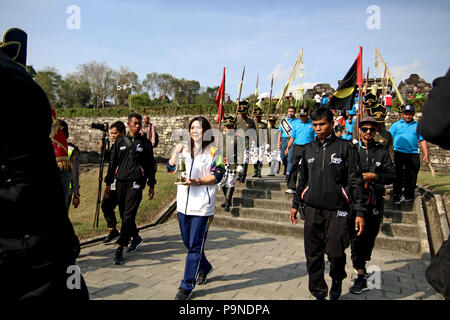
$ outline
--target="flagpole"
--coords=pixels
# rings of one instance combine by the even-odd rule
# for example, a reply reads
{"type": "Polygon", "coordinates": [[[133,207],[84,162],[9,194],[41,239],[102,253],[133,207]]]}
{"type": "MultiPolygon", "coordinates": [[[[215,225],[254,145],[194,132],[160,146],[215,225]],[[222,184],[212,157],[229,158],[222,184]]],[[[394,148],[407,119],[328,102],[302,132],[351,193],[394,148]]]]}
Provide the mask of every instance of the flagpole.
{"type": "Polygon", "coordinates": [[[377,47],[376,50],[376,51],[378,55],[383,63],[386,69],[389,79],[392,83],[394,88],[396,91],[397,95],[399,98],[399,99],[403,106],[404,105],[404,101],[402,96],[399,91],[395,82],[388,68],[387,69],[387,65],[383,59],[377,47]]]}
{"type": "Polygon", "coordinates": [[[240,100],[242,89],[243,83],[245,72],[245,65],[244,65],[241,81],[239,87],[239,91],[237,103],[236,107],[235,118],[237,121],[238,108],[240,100]]]}
{"type": "Polygon", "coordinates": [[[257,78],[256,85],[255,93],[254,102],[252,110],[252,118],[253,118],[255,106],[256,105],[257,95],[256,97],[258,90],[258,86],[259,74],[257,74],[257,78]]]}
{"type": "Polygon", "coordinates": [[[368,86],[369,72],[369,66],[367,71],[366,78],[366,83],[364,91],[364,95],[368,94],[367,93],[368,86]]]}

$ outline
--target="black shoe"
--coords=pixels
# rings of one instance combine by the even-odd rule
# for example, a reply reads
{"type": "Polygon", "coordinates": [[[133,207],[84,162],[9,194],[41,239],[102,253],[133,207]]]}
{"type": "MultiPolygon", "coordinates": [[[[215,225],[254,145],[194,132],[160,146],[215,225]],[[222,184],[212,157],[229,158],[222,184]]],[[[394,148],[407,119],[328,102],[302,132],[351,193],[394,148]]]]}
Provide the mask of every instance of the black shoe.
{"type": "Polygon", "coordinates": [[[224,207],[224,209],[227,213],[228,212],[230,211],[230,207],[228,203],[226,203],[224,207]]]}
{"type": "Polygon", "coordinates": [[[114,257],[113,263],[116,265],[120,265],[123,264],[124,259],[123,258],[123,247],[118,247],[116,251],[114,257]]]}
{"type": "Polygon", "coordinates": [[[359,294],[363,292],[364,291],[369,290],[368,286],[367,285],[367,275],[357,275],[359,276],[355,279],[354,284],[350,289],[350,292],[354,294],[359,294]]]}
{"type": "Polygon", "coordinates": [[[179,288],[177,293],[175,297],[175,300],[189,300],[192,294],[192,291],[187,291],[181,288],[179,288]]]}
{"type": "Polygon", "coordinates": [[[332,285],[329,292],[329,296],[330,300],[339,300],[342,290],[342,281],[338,281],[334,280],[332,281],[332,285]]]}
{"type": "Polygon", "coordinates": [[[210,271],[205,274],[200,274],[198,275],[196,283],[199,285],[201,285],[206,284],[208,276],[213,272],[213,268],[211,267],[210,271]]]}
{"type": "Polygon", "coordinates": [[[129,247],[128,246],[127,252],[131,253],[137,251],[137,250],[141,245],[143,242],[142,238],[138,235],[137,237],[133,238],[129,247]]]}
{"type": "Polygon", "coordinates": [[[321,301],[323,301],[327,299],[324,297],[316,297],[316,300],[321,301]]]}
{"type": "Polygon", "coordinates": [[[109,232],[109,234],[105,238],[103,242],[105,243],[109,243],[110,242],[114,239],[120,235],[120,233],[116,230],[118,229],[114,229],[109,232]]]}

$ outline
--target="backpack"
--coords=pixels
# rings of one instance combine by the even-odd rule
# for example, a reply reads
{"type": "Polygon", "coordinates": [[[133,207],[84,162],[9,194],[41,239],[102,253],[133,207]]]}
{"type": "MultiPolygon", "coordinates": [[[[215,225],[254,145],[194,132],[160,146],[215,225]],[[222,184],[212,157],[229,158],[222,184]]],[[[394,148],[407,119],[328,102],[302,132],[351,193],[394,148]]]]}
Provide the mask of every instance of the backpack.
{"type": "MultiPolygon", "coordinates": [[[[157,131],[155,131],[155,144],[153,148],[156,148],[158,146],[159,142],[159,136],[157,131]]],[[[153,130],[154,125],[152,124],[150,124],[150,130],[153,130]]]]}

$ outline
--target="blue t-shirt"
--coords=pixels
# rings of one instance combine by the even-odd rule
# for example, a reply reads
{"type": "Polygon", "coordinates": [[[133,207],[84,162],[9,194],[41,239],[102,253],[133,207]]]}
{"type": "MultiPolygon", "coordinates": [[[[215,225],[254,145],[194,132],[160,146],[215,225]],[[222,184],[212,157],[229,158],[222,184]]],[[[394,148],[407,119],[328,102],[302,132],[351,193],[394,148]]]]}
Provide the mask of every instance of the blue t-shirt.
{"type": "Polygon", "coordinates": [[[352,140],[352,136],[354,124],[355,123],[353,120],[351,124],[350,125],[348,118],[345,123],[345,127],[348,133],[349,134],[343,134],[341,137],[342,139],[351,141],[352,140]]]}
{"type": "Polygon", "coordinates": [[[422,136],[418,133],[417,129],[418,123],[413,120],[409,123],[408,123],[402,119],[392,124],[389,130],[393,138],[394,150],[402,153],[419,154],[419,149],[418,142],[424,140],[422,136]]]}
{"type": "MultiPolygon", "coordinates": [[[[288,116],[286,119],[289,124],[290,124],[292,128],[291,135],[295,128],[301,121],[300,119],[295,117],[292,119],[291,120],[288,116]]],[[[281,125],[280,125],[278,130],[281,132],[282,132],[281,137],[282,138],[288,138],[288,137],[283,129],[281,125]]]]}
{"type": "Polygon", "coordinates": [[[294,144],[299,145],[305,145],[313,141],[316,136],[315,132],[313,129],[312,120],[308,119],[307,123],[302,121],[296,127],[291,134],[290,137],[294,139],[294,144]]]}

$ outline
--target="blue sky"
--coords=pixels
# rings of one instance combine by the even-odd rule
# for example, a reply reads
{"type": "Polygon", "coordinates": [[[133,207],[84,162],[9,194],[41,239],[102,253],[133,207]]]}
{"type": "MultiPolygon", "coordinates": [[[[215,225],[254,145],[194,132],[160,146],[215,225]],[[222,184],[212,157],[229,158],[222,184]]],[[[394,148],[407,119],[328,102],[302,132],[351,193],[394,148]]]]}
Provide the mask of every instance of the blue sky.
{"type": "MultiPolygon", "coordinates": [[[[400,0],[382,1],[273,1],[145,1],[141,0],[123,1],[110,0],[78,1],[47,0],[33,1],[16,0],[10,1],[1,0],[0,34],[12,26],[24,29],[29,35],[28,62],[38,70],[45,66],[55,66],[63,75],[76,71],[76,66],[93,60],[105,62],[115,69],[124,66],[137,73],[141,81],[150,72],[169,73],[178,78],[198,80],[203,87],[220,85],[222,70],[226,66],[226,92],[236,99],[243,66],[247,66],[242,96],[246,96],[254,92],[257,74],[259,74],[259,93],[270,90],[270,76],[275,73],[274,94],[280,93],[301,48],[304,48],[304,85],[309,87],[316,83],[329,83],[335,88],[357,56],[359,45],[363,46],[363,71],[370,67],[370,76],[374,76],[374,47],[378,47],[398,83],[411,73],[417,73],[428,82],[445,73],[449,67],[450,39],[450,1],[404,1],[400,0]],[[65,23],[71,15],[65,12],[70,5],[77,5],[81,12],[80,30],[69,30],[65,23]],[[372,14],[365,12],[371,4],[380,7],[380,29],[369,29],[366,22],[372,14]]],[[[377,76],[383,71],[379,68],[377,76]]]]}

